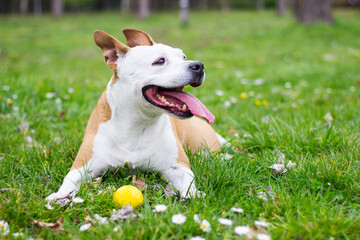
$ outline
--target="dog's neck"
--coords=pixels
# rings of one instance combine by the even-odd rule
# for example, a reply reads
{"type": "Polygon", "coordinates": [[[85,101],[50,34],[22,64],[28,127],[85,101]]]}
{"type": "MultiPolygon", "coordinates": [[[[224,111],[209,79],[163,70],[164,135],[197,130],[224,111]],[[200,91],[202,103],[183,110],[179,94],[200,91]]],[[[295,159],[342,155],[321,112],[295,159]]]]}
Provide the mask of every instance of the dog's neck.
{"type": "MultiPolygon", "coordinates": [[[[106,97],[109,105],[111,109],[111,119],[115,124],[119,126],[119,131],[120,129],[126,135],[125,131],[133,135],[141,135],[148,131],[161,132],[162,125],[164,127],[164,122],[168,120],[168,116],[159,112],[153,112],[138,104],[139,100],[134,98],[134,94],[130,88],[124,83],[117,79],[114,83],[112,79],[109,83],[106,92],[106,97]]],[[[143,96],[137,96],[140,98],[143,96]]]]}

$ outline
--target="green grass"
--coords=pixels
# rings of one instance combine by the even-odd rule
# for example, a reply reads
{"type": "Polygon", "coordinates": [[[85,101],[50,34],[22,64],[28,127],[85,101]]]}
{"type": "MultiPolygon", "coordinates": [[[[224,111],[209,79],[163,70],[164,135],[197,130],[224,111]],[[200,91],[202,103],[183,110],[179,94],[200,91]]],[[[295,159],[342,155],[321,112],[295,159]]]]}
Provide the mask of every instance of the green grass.
{"type": "MultiPolygon", "coordinates": [[[[331,26],[324,25],[300,26],[289,15],[279,19],[273,12],[235,12],[224,14],[214,12],[192,13],[189,28],[181,28],[177,14],[154,14],[146,22],[116,13],[69,15],[57,21],[49,17],[38,18],[0,17],[0,182],[0,219],[9,222],[11,233],[22,232],[27,237],[47,239],[120,239],[186,239],[197,235],[210,239],[237,239],[234,227],[240,225],[253,226],[255,219],[269,222],[268,233],[275,239],[360,239],[360,171],[359,167],[360,153],[360,38],[360,15],[355,11],[337,11],[335,15],[335,23],[331,26]],[[176,197],[166,198],[163,192],[154,190],[150,186],[144,193],[146,203],[135,211],[141,218],[107,225],[94,224],[91,230],[80,232],[79,228],[88,214],[110,217],[113,207],[111,191],[107,187],[131,184],[131,179],[122,168],[114,174],[106,173],[103,181],[97,188],[89,184],[83,186],[78,195],[84,199],[84,203],[65,207],[56,206],[54,210],[45,209],[45,197],[58,189],[79,148],[89,116],[112,73],[103,62],[101,52],[93,42],[92,35],[94,30],[101,29],[123,40],[122,28],[138,28],[150,33],[156,41],[182,48],[189,58],[205,62],[207,78],[202,88],[186,89],[201,99],[217,118],[212,127],[232,141],[232,147],[222,151],[234,155],[231,160],[223,160],[220,154],[190,156],[198,188],[208,195],[202,200],[179,201],[176,197]],[[277,162],[276,148],[297,165],[285,175],[271,176],[267,168],[277,162]],[[52,222],[64,215],[64,232],[53,233],[48,229],[40,228],[33,224],[32,219],[52,222]],[[212,232],[203,233],[192,219],[196,213],[211,222],[212,232]],[[277,196],[265,203],[253,191],[265,191],[269,186],[277,196]],[[171,224],[171,216],[181,212],[188,218],[184,225],[171,224]],[[160,203],[169,206],[166,212],[157,215],[152,212],[153,206],[160,203]],[[220,225],[217,220],[220,216],[234,220],[233,227],[220,225]],[[244,208],[244,214],[235,214],[228,210],[234,206],[244,208]],[[330,112],[334,119],[330,125],[323,117],[330,112]],[[52,99],[44,96],[49,92],[57,93],[52,99]],[[264,79],[261,85],[254,84],[254,79],[264,79]],[[233,149],[241,146],[246,151],[238,152],[233,149]],[[24,138],[29,136],[33,139],[30,145],[24,138]],[[114,226],[120,226],[119,232],[112,231],[114,226]],[[218,90],[224,91],[222,96],[216,94],[218,90]],[[106,192],[97,196],[100,189],[106,192]],[[69,93],[71,87],[75,92],[69,93]]],[[[157,173],[143,175],[148,185],[167,185],[157,173]]]]}

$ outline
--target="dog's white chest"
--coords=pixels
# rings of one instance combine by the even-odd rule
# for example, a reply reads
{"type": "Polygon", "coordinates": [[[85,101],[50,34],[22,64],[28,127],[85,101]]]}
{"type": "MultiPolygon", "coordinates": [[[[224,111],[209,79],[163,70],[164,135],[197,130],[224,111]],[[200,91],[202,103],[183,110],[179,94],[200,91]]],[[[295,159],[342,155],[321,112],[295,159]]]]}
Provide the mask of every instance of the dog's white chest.
{"type": "Polygon", "coordinates": [[[130,168],[153,171],[160,171],[170,165],[175,164],[178,155],[178,151],[174,134],[172,130],[171,123],[168,116],[162,115],[155,124],[147,125],[127,125],[119,124],[118,119],[112,119],[104,123],[100,124],[93,146],[94,158],[104,161],[111,167],[122,167],[128,164],[130,168]]]}

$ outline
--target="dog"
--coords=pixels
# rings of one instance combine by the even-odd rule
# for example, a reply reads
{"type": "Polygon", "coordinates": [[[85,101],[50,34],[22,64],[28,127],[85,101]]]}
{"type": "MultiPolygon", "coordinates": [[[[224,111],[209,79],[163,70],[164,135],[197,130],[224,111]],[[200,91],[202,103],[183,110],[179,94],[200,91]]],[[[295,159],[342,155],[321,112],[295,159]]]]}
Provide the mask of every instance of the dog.
{"type": "Polygon", "coordinates": [[[185,86],[199,87],[205,79],[204,64],[199,61],[188,61],[182,50],[154,42],[151,36],[142,31],[134,29],[126,29],[122,31],[127,39],[127,46],[107,33],[99,30],[94,32],[94,41],[101,48],[106,64],[112,69],[114,73],[94,110],[91,115],[86,128],[82,144],[70,170],[65,177],[59,190],[46,198],[47,201],[62,204],[69,202],[77,193],[81,184],[103,174],[107,170],[125,166],[142,171],[156,171],[164,175],[165,179],[170,182],[184,199],[205,195],[196,189],[194,182],[194,178],[185,149],[189,149],[194,153],[206,149],[218,152],[224,139],[214,131],[210,124],[214,122],[215,118],[211,112],[195,97],[183,91],[185,86]]]}

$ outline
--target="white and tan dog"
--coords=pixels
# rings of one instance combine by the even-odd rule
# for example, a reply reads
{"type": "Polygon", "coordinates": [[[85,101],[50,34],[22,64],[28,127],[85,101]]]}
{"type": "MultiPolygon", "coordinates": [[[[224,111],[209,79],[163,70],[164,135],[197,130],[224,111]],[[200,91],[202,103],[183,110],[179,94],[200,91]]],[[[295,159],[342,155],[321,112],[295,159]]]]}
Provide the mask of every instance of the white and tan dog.
{"type": "Polygon", "coordinates": [[[179,190],[182,197],[189,197],[198,196],[200,192],[196,188],[194,182],[194,176],[189,164],[189,160],[185,153],[184,148],[190,148],[194,153],[206,147],[212,151],[218,150],[220,146],[219,138],[209,124],[193,115],[199,116],[211,123],[216,119],[199,100],[190,94],[184,92],[184,86],[189,85],[196,87],[201,86],[205,76],[203,63],[196,61],[188,61],[181,50],[161,44],[156,44],[150,36],[144,32],[133,29],[125,29],[123,32],[127,40],[127,46],[103,31],[95,31],[94,36],[95,43],[100,47],[105,58],[105,62],[114,72],[113,76],[92,113],[88,122],[82,144],[70,171],[66,176],[60,189],[46,198],[47,202],[54,201],[62,205],[76,195],[82,183],[102,174],[109,168],[123,167],[127,165],[131,168],[146,171],[158,171],[179,190]]]}

